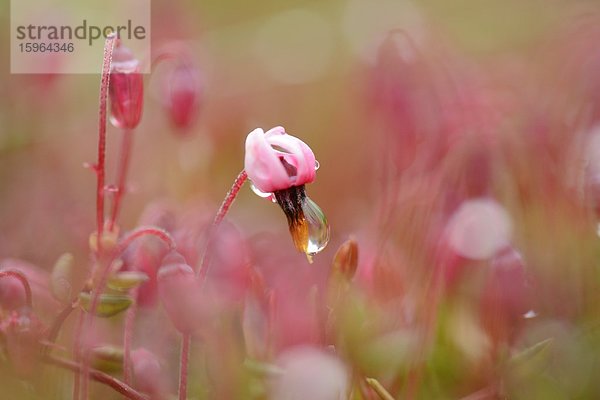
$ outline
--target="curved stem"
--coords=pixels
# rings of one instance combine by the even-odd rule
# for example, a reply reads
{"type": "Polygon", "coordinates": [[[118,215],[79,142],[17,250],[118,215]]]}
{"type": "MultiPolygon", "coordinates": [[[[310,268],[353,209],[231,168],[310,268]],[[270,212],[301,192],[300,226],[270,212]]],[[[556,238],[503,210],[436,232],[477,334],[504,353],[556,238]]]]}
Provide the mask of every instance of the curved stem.
{"type": "Polygon", "coordinates": [[[112,56],[116,35],[112,34],[107,37],[105,43],[104,50],[102,71],[100,87],[99,110],[98,141],[98,155],[95,169],[97,176],[96,199],[97,247],[99,253],[101,253],[101,243],[104,225],[104,203],[105,181],[105,164],[106,142],[106,125],[107,103],[108,91],[110,80],[110,72],[112,60],[112,56]]]}
{"type": "Polygon", "coordinates": [[[112,231],[115,225],[118,215],[123,196],[126,190],[126,184],[127,174],[129,169],[133,139],[133,131],[129,130],[124,130],[122,133],[122,137],[119,162],[117,173],[117,187],[112,206],[112,210],[109,222],[108,230],[112,231]]]}
{"type": "Polygon", "coordinates": [[[247,179],[248,177],[246,171],[242,170],[238,175],[235,180],[232,186],[228,192],[217,213],[213,222],[213,227],[218,226],[222,221],[226,215],[238,194],[241,188],[247,179]]]}
{"type": "MultiPolygon", "coordinates": [[[[147,235],[152,235],[162,240],[171,250],[177,246],[171,236],[165,231],[159,228],[153,227],[141,227],[130,232],[118,245],[112,252],[101,259],[104,262],[97,268],[101,268],[100,277],[94,288],[91,298],[90,307],[85,319],[86,321],[83,325],[82,333],[88,331],[92,326],[94,316],[97,308],[100,295],[105,289],[108,279],[110,271],[110,267],[122,254],[133,241],[147,235]]],[[[86,349],[83,354],[82,361],[82,382],[81,386],[84,399],[87,398],[87,386],[89,375],[89,351],[86,349]]],[[[81,344],[79,340],[78,347],[80,348],[81,344]]]]}
{"type": "Polygon", "coordinates": [[[212,243],[213,235],[216,230],[225,217],[243,185],[248,177],[246,171],[242,170],[236,178],[232,186],[226,195],[209,229],[206,242],[199,267],[195,274],[199,277],[206,276],[206,270],[210,260],[210,254],[209,250],[212,243]]]}
{"type": "Polygon", "coordinates": [[[32,308],[32,294],[31,287],[28,280],[24,274],[21,271],[9,269],[7,270],[0,270],[0,279],[4,277],[13,277],[19,280],[24,289],[25,293],[26,301],[28,308],[32,308]]]}
{"type": "MultiPolygon", "coordinates": [[[[55,318],[52,324],[48,329],[45,334],[48,344],[54,344],[62,326],[66,319],[77,306],[78,303],[78,299],[75,299],[72,303],[66,306],[55,318]]],[[[47,351],[51,348],[48,346],[47,351]]]]}
{"type": "Polygon", "coordinates": [[[124,252],[127,248],[133,241],[138,239],[144,236],[155,236],[162,241],[171,250],[175,249],[176,245],[174,240],[169,233],[163,229],[152,226],[140,226],[139,228],[135,229],[130,232],[119,242],[119,246],[117,252],[119,255],[124,252]]]}
{"type": "MultiPolygon", "coordinates": [[[[195,275],[199,278],[202,271],[206,276],[206,270],[205,266],[209,264],[209,251],[213,234],[224,218],[229,210],[241,188],[247,179],[247,174],[243,169],[236,178],[232,186],[226,195],[208,231],[206,242],[199,268],[195,275]]],[[[187,393],[188,360],[191,342],[191,335],[188,333],[182,333],[180,365],[179,374],[179,400],[185,400],[187,393]]]]}
{"type": "MultiPolygon", "coordinates": [[[[148,396],[141,393],[124,383],[110,375],[91,368],[90,373],[91,378],[99,382],[111,387],[119,393],[128,398],[134,400],[148,400],[148,396]]],[[[50,356],[45,356],[44,361],[52,365],[74,371],[78,376],[83,367],[77,363],[72,361],[50,356]]]]}

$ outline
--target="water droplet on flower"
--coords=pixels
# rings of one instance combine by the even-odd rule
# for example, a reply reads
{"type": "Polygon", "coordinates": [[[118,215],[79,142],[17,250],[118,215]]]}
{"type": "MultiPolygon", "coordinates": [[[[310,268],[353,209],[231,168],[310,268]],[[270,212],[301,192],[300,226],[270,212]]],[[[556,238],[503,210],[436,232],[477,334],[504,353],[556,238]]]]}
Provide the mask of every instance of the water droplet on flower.
{"type": "Polygon", "coordinates": [[[328,244],[330,237],[330,228],[326,216],[317,204],[308,197],[306,199],[302,206],[302,208],[308,227],[308,243],[306,248],[306,252],[309,257],[321,252],[328,244]]]}
{"type": "Polygon", "coordinates": [[[250,187],[254,193],[260,197],[268,199],[272,201],[272,202],[276,202],[275,195],[274,197],[273,193],[264,192],[259,189],[250,181],[250,187]]]}
{"type": "Polygon", "coordinates": [[[319,169],[320,168],[320,164],[316,159],[315,161],[315,171],[319,169]]]}

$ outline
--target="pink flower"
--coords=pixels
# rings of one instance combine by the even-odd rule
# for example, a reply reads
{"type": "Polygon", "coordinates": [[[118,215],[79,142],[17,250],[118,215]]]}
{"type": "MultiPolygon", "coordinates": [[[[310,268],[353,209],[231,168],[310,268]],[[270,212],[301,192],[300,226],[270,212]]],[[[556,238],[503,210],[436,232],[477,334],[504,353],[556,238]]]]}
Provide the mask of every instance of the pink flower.
{"type": "Polygon", "coordinates": [[[316,162],[314,154],[308,145],[299,139],[286,133],[283,127],[274,127],[265,133],[262,129],[258,128],[249,133],[246,140],[245,169],[250,179],[256,188],[266,193],[270,193],[313,182],[315,178],[316,162]]]}
{"type": "Polygon", "coordinates": [[[330,235],[330,229],[325,215],[318,205],[306,195],[305,184],[313,182],[318,164],[312,151],[309,146],[299,139],[286,133],[283,127],[274,127],[265,133],[262,129],[258,128],[248,134],[246,141],[245,168],[248,178],[253,182],[253,189],[260,197],[268,197],[279,204],[286,216],[293,241],[296,248],[307,255],[308,262],[312,262],[312,256],[318,253],[327,245],[330,235]]]}

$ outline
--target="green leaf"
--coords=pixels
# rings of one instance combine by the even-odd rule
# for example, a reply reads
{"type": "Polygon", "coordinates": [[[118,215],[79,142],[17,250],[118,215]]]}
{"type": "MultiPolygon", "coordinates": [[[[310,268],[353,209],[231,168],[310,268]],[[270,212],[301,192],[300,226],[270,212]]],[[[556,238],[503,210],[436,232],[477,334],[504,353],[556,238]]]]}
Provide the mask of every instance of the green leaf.
{"type": "Polygon", "coordinates": [[[124,353],[122,348],[111,345],[104,345],[92,349],[91,353],[92,357],[91,360],[93,368],[109,373],[121,371],[123,366],[124,353]]]}
{"type": "Polygon", "coordinates": [[[244,362],[244,367],[250,372],[259,376],[267,376],[267,377],[279,375],[283,373],[282,369],[275,365],[247,358],[244,362]]]}
{"type": "MultiPolygon", "coordinates": [[[[99,296],[95,312],[95,315],[102,317],[111,317],[127,309],[133,303],[133,299],[130,296],[124,295],[103,294],[99,296]]],[[[79,297],[81,306],[86,312],[90,312],[91,304],[92,301],[90,293],[80,292],[79,297]]]]}
{"type": "Polygon", "coordinates": [[[50,286],[53,296],[63,304],[68,304],[72,299],[72,287],[71,283],[73,272],[74,256],[69,253],[63,253],[58,259],[54,265],[50,277],[50,286]]]}
{"type": "Polygon", "coordinates": [[[534,371],[538,371],[544,364],[547,360],[548,352],[553,341],[552,337],[537,343],[514,355],[508,360],[508,365],[513,372],[523,377],[530,376],[534,371]]]}
{"type": "Polygon", "coordinates": [[[119,272],[114,274],[109,278],[108,283],[109,288],[121,291],[126,291],[135,287],[136,287],[149,280],[149,277],[145,273],[137,271],[127,271],[123,272],[119,272]]]}

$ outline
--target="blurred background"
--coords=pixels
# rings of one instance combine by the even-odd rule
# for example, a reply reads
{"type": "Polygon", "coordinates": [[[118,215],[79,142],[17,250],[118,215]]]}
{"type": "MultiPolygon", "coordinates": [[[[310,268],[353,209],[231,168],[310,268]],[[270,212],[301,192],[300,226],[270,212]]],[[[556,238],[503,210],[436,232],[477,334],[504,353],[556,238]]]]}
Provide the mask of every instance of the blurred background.
{"type": "MultiPolygon", "coordinates": [[[[213,215],[243,164],[245,136],[253,129],[281,125],[311,146],[321,166],[307,193],[326,213],[333,234],[329,245],[310,266],[294,248],[280,209],[244,188],[228,216],[246,242],[253,265],[266,277],[267,285],[285,285],[273,277],[289,273],[303,279],[291,297],[300,303],[313,283],[324,284],[337,248],[351,236],[358,242],[359,262],[346,311],[336,320],[333,344],[350,369],[378,378],[396,398],[450,399],[463,398],[599,399],[600,387],[595,375],[600,367],[600,240],[596,234],[600,195],[600,9],[598,1],[520,0],[366,0],[226,2],[225,1],[152,1],[152,55],[135,55],[144,62],[162,52],[183,48],[193,68],[192,91],[197,97],[188,125],[176,126],[166,90],[176,64],[166,59],[146,75],[142,123],[135,129],[129,181],[119,224],[122,230],[134,229],[148,204],[167,203],[181,221],[193,214],[213,215]]],[[[8,56],[0,64],[0,258],[20,258],[48,271],[63,252],[73,253],[83,281],[89,262],[88,237],[95,228],[95,175],[82,165],[96,158],[99,75],[10,75],[8,56]]],[[[285,330],[313,323],[299,317],[299,321],[282,321],[280,348],[299,343],[328,344],[323,338],[285,330]]],[[[109,125],[107,161],[109,183],[114,180],[121,131],[109,125]]],[[[9,27],[9,4],[0,3],[0,22],[9,27]]],[[[0,32],[0,50],[9,55],[8,30],[0,32]]],[[[193,387],[196,398],[211,397],[200,388],[193,387]]],[[[289,305],[290,314],[303,311],[289,305]]]]}

